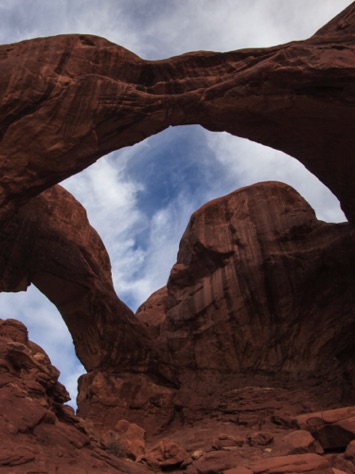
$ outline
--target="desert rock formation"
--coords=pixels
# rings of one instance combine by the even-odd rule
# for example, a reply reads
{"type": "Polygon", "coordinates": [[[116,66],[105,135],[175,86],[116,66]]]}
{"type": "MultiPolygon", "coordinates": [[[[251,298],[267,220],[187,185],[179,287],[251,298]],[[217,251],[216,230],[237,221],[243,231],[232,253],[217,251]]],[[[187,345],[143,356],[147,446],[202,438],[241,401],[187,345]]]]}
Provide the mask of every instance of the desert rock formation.
{"type": "MultiPolygon", "coordinates": [[[[355,296],[353,292],[355,256],[354,233],[348,224],[328,224],[317,220],[313,210],[296,191],[283,183],[265,182],[244,188],[208,203],[193,214],[181,241],[177,261],[171,271],[166,290],[152,296],[152,303],[148,300],[138,312],[138,317],[144,320],[146,312],[163,313],[158,331],[160,347],[167,345],[166,352],[173,354],[173,362],[180,369],[230,373],[252,370],[277,374],[281,371],[292,375],[314,373],[323,369],[335,371],[341,357],[341,363],[353,361],[353,311],[355,296]]],[[[147,319],[148,327],[152,318],[147,319]]]]}
{"type": "Polygon", "coordinates": [[[88,372],[79,380],[78,417],[63,405],[68,395],[58,381],[58,373],[42,350],[29,340],[24,326],[13,320],[0,320],[1,369],[0,373],[1,431],[0,472],[141,473],[159,469],[180,470],[188,474],[226,473],[230,474],[285,473],[351,474],[355,468],[354,388],[354,309],[355,257],[354,234],[354,144],[355,3],[308,40],[266,49],[253,49],[226,53],[196,52],[160,61],[145,61],[120,46],[90,35],[70,35],[37,39],[0,47],[1,77],[0,217],[2,246],[0,251],[1,291],[22,291],[32,282],[58,307],[73,337],[76,351],[88,372]],[[211,202],[194,213],[181,241],[179,253],[166,287],[157,291],[134,315],[119,299],[113,289],[109,258],[99,236],[90,225],[81,204],[56,183],[86,167],[106,153],[137,142],[172,125],[199,123],[210,130],[223,130],[280,149],[297,158],[338,196],[350,223],[328,224],[318,221],[309,205],[291,187],[276,182],[258,183],[211,202]]]}
{"type": "Polygon", "coordinates": [[[200,124],[210,130],[226,131],[284,151],[299,160],[331,189],[341,202],[344,211],[350,221],[355,219],[353,195],[349,190],[354,182],[353,141],[352,124],[354,120],[354,40],[355,9],[352,5],[308,40],[265,49],[252,49],[225,53],[197,52],[159,61],[145,61],[123,48],[101,38],[85,35],[67,35],[48,38],[41,38],[1,47],[0,54],[2,75],[0,87],[1,97],[1,117],[0,193],[1,216],[7,215],[33,195],[90,165],[101,156],[111,151],[137,142],[172,125],[200,124]]]}
{"type": "Polygon", "coordinates": [[[142,474],[146,471],[143,465],[138,466],[134,463],[111,455],[90,433],[90,427],[79,420],[71,407],[62,404],[69,400],[68,392],[58,381],[59,371],[52,366],[46,353],[38,346],[29,340],[25,326],[16,320],[0,320],[0,402],[1,406],[0,427],[1,438],[0,461],[0,473],[26,474],[30,472],[67,473],[73,474],[92,473],[119,473],[142,474]]]}
{"type": "MultiPolygon", "coordinates": [[[[309,460],[320,468],[335,466],[319,456],[326,450],[344,451],[355,435],[352,410],[338,409],[350,427],[340,441],[342,446],[331,445],[326,439],[335,437],[342,429],[337,425],[331,435],[318,435],[323,431],[297,417],[300,413],[324,410],[353,402],[354,373],[353,320],[354,294],[355,234],[349,224],[328,224],[317,220],[313,210],[296,191],[284,183],[266,182],[244,188],[208,203],[193,214],[181,241],[177,262],[173,267],[166,287],[159,290],[140,307],[136,315],[151,330],[164,363],[168,365],[174,386],[148,376],[95,370],[81,377],[78,403],[80,416],[93,421],[97,431],[111,430],[120,419],[127,419],[145,428],[149,445],[164,434],[191,453],[191,446],[205,454],[185,472],[200,472],[200,465],[222,469],[222,460],[247,466],[246,458],[254,456],[252,447],[267,446],[275,462],[274,455],[314,453],[318,455],[304,458],[307,467],[309,460]],[[212,433],[215,438],[212,443],[205,438],[212,433]],[[301,431],[309,428],[310,434],[301,431]]],[[[304,416],[312,420],[321,414],[304,416]]],[[[260,472],[261,460],[253,472],[260,472]]],[[[342,457],[337,463],[347,463],[342,457]]]]}
{"type": "Polygon", "coordinates": [[[146,336],[144,327],[134,320],[132,311],[119,299],[114,291],[111,275],[111,264],[105,248],[98,234],[89,224],[84,208],[64,189],[58,185],[50,188],[21,207],[3,226],[2,248],[0,254],[2,278],[0,291],[16,291],[25,290],[30,283],[35,284],[58,308],[72,335],[78,356],[87,370],[104,365],[124,365],[123,358],[127,358],[130,367],[145,359],[148,349],[144,349],[146,336]]]}

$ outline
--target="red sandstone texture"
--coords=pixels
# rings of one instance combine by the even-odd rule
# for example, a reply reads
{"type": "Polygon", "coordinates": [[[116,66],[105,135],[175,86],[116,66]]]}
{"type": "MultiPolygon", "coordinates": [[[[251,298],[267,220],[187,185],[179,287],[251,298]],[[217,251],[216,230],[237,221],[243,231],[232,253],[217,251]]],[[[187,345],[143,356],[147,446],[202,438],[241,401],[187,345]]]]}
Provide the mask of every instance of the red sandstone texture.
{"type": "Polygon", "coordinates": [[[95,370],[80,379],[78,404],[80,416],[92,420],[98,433],[113,428],[121,418],[145,427],[148,447],[154,452],[143,457],[152,466],[164,467],[175,454],[159,455],[161,448],[152,446],[164,436],[171,443],[176,443],[189,454],[189,460],[175,464],[185,466],[185,473],[218,472],[237,466],[246,466],[259,473],[264,461],[270,472],[332,472],[330,468],[342,466],[349,473],[353,467],[344,453],[355,434],[353,424],[353,408],[339,408],[338,414],[321,415],[327,420],[334,416],[335,427],[323,426],[329,421],[307,424],[308,419],[320,418],[321,414],[301,415],[353,403],[354,365],[353,331],[355,236],[349,224],[328,224],[317,220],[312,209],[295,190],[282,183],[267,182],[241,189],[207,204],[193,214],[181,241],[179,253],[166,287],[157,292],[138,310],[137,315],[152,331],[164,363],[168,365],[172,384],[147,374],[117,373],[95,370]],[[303,470],[294,471],[299,463],[303,470]],[[335,455],[327,459],[329,450],[335,455]]]}
{"type": "Polygon", "coordinates": [[[143,465],[138,466],[131,461],[122,459],[112,454],[90,434],[90,426],[83,423],[75,416],[71,407],[62,404],[70,399],[67,391],[58,381],[59,371],[52,366],[48,357],[42,349],[28,339],[27,331],[23,324],[16,320],[0,320],[0,434],[1,438],[0,459],[0,472],[6,474],[51,473],[72,474],[95,473],[126,473],[139,474],[147,472],[143,465]]]}
{"type": "Polygon", "coordinates": [[[130,52],[103,39],[86,35],[72,35],[38,39],[1,47],[0,208],[2,245],[0,252],[1,291],[21,291],[33,282],[58,307],[73,337],[78,356],[88,371],[79,381],[78,417],[65,407],[66,391],[57,381],[58,373],[40,348],[28,340],[26,329],[18,321],[0,321],[0,435],[3,442],[0,452],[0,472],[9,473],[141,473],[167,469],[193,474],[231,474],[284,473],[353,474],[355,467],[354,384],[354,309],[355,257],[354,232],[349,224],[327,224],[317,220],[311,207],[291,188],[281,183],[259,183],[209,203],[194,213],[182,238],[179,253],[166,287],[155,293],[134,316],[113,291],[109,259],[101,240],[87,220],[84,208],[56,182],[88,166],[105,153],[135,143],[171,125],[198,123],[211,130],[225,130],[283,150],[300,160],[337,194],[351,223],[355,220],[353,184],[355,169],[353,159],[354,138],[355,6],[351,6],[309,40],[272,48],[221,53],[191,53],[162,61],[144,61],[130,52]]]}

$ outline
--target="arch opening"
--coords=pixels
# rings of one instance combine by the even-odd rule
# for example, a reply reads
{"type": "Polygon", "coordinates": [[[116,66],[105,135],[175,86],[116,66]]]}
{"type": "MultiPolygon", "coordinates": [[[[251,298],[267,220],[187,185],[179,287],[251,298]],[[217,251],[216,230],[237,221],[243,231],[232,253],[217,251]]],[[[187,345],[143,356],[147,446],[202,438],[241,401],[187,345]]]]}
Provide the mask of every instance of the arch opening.
{"type": "MultiPolygon", "coordinates": [[[[170,269],[175,262],[179,241],[192,212],[206,202],[241,187],[259,181],[274,179],[286,182],[294,187],[308,199],[315,209],[320,219],[337,222],[345,219],[337,200],[321,183],[296,160],[272,149],[223,133],[210,133],[198,126],[172,127],[128,149],[112,153],[83,172],[67,180],[63,184],[86,208],[90,222],[102,238],[111,258],[114,284],[118,295],[134,311],[157,289],[166,284],[170,269]]],[[[56,310],[32,285],[26,294],[0,294],[4,316],[20,319],[28,326],[31,338],[45,349],[62,374],[61,380],[71,394],[75,406],[76,380],[84,369],[76,357],[70,334],[62,318],[57,317],[56,310]]]]}

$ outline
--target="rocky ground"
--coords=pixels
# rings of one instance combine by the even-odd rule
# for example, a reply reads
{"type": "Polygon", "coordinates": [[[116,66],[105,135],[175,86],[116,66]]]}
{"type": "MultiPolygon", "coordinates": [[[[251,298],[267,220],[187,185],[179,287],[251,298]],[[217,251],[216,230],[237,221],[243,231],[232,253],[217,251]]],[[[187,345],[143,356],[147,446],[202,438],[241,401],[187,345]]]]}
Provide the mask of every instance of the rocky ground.
{"type": "Polygon", "coordinates": [[[186,421],[182,418],[173,420],[166,429],[150,433],[134,423],[120,419],[112,429],[97,430],[91,421],[75,416],[71,408],[63,403],[69,399],[65,388],[57,381],[58,373],[42,349],[28,340],[26,328],[19,321],[3,320],[0,324],[0,401],[2,409],[0,417],[0,434],[2,441],[0,452],[0,472],[10,474],[49,473],[122,473],[135,474],[161,471],[178,472],[189,474],[218,474],[299,473],[338,474],[355,472],[355,407],[347,404],[352,400],[344,398],[344,389],[338,380],[313,379],[265,386],[266,378],[256,376],[239,380],[236,388],[224,393],[220,400],[208,394],[214,406],[201,408],[194,421],[186,421]]]}

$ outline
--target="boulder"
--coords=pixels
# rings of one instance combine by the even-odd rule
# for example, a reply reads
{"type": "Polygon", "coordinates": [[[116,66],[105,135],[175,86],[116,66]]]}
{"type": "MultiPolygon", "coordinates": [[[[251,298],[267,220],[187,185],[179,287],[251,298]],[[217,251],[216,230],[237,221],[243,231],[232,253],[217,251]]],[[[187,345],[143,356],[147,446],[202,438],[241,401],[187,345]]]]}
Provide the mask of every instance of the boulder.
{"type": "Polygon", "coordinates": [[[355,439],[348,444],[348,445],[346,449],[345,454],[346,459],[349,459],[354,465],[355,468],[355,439]]]}
{"type": "Polygon", "coordinates": [[[245,444],[245,439],[239,436],[240,437],[238,437],[224,433],[220,433],[217,438],[213,441],[212,446],[215,449],[222,449],[226,447],[241,447],[245,444]]]}
{"type": "Polygon", "coordinates": [[[111,453],[118,457],[122,457],[129,458],[137,462],[141,460],[145,453],[145,431],[137,425],[121,419],[115,426],[114,430],[109,430],[103,433],[101,437],[101,444],[111,453]]]}
{"type": "Polygon", "coordinates": [[[306,414],[298,416],[296,420],[300,428],[306,429],[311,432],[315,439],[317,439],[325,450],[344,450],[351,441],[355,439],[355,409],[354,405],[349,407],[344,407],[331,410],[306,414]]]}
{"type": "Polygon", "coordinates": [[[158,444],[149,451],[145,457],[146,462],[152,467],[163,468],[161,469],[174,468],[172,467],[178,468],[189,456],[187,452],[177,443],[173,441],[168,438],[163,438],[158,444]]]}
{"type": "Polygon", "coordinates": [[[281,442],[282,446],[281,450],[285,452],[285,454],[295,454],[312,453],[323,454],[324,450],[320,444],[308,431],[304,430],[297,430],[299,431],[294,431],[284,436],[281,442]]]}
{"type": "Polygon", "coordinates": [[[273,437],[270,433],[266,432],[256,432],[258,433],[254,433],[247,435],[247,443],[251,446],[266,446],[272,443],[273,441],[273,437]]]}

